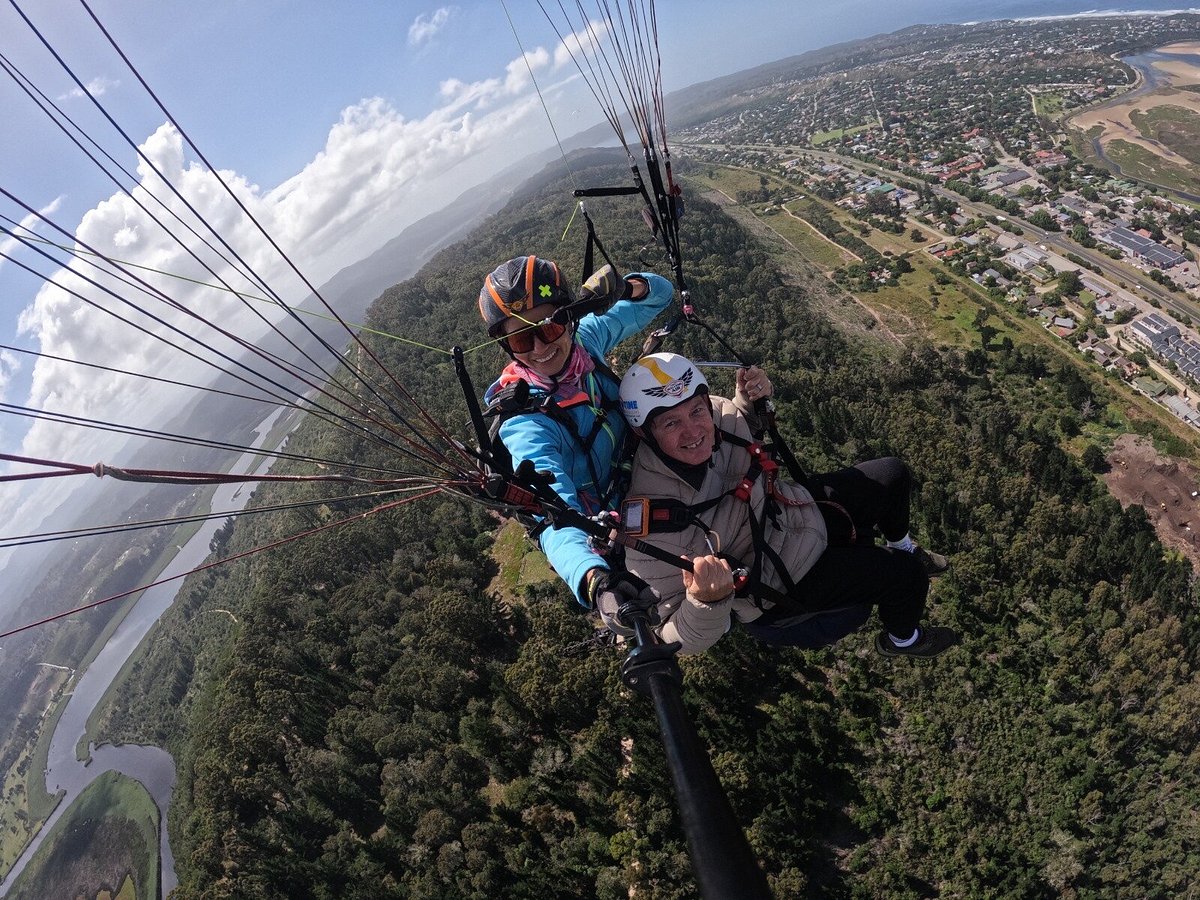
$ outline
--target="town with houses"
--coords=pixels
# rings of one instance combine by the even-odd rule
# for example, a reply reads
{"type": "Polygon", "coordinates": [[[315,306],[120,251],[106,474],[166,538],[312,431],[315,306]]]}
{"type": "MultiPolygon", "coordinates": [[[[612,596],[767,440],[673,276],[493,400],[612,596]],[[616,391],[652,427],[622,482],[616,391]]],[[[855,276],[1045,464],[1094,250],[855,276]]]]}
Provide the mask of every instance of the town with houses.
{"type": "Polygon", "coordinates": [[[1071,113],[1118,96],[1138,85],[1138,72],[1112,54],[1200,38],[1196,17],[1112,20],[1107,31],[1089,24],[1085,42],[1070,21],[1034,30],[1012,22],[980,25],[976,39],[957,42],[952,52],[939,51],[937,27],[866,54],[864,64],[823,62],[759,89],[748,107],[688,130],[680,137],[686,155],[700,161],[774,172],[806,194],[764,190],[758,200],[782,206],[809,195],[830,210],[809,222],[827,237],[855,252],[864,261],[831,273],[837,282],[858,289],[896,277],[896,264],[862,255],[863,237],[873,229],[911,235],[915,249],[1022,313],[1191,425],[1200,429],[1200,274],[1192,248],[1200,243],[1200,208],[1185,195],[1120,176],[1088,154],[1064,123],[1071,113]]]}

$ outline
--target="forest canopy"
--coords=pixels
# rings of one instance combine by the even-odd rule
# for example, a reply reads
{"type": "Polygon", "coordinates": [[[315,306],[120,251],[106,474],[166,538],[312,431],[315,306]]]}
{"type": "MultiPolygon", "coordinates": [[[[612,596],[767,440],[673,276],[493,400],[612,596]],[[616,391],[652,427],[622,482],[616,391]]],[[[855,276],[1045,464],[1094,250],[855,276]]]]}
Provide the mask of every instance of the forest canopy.
{"type": "MultiPolygon", "coordinates": [[[[1006,345],[963,353],[918,343],[899,349],[848,337],[811,302],[813,292],[836,290],[813,273],[790,275],[715,205],[692,197],[682,226],[686,268],[699,313],[772,374],[784,432],[807,467],[820,470],[887,453],[902,456],[916,473],[915,520],[918,537],[953,560],[931,596],[931,620],[960,630],[964,644],[929,665],[877,657],[865,631],[823,651],[766,649],[735,630],[706,655],[685,661],[685,699],[774,890],[781,896],[1170,896],[1196,886],[1197,859],[1197,622],[1191,567],[1163,551],[1139,508],[1121,509],[1086,466],[1066,452],[1059,422],[1097,389],[1043,349],[1006,345]]],[[[494,516],[447,496],[324,533],[246,563],[214,569],[190,581],[110,711],[105,737],[164,741],[176,757],[179,779],[170,822],[181,897],[483,897],[570,896],[680,898],[696,894],[649,702],[620,687],[617,651],[568,656],[563,649],[589,635],[592,626],[558,582],[510,599],[490,592],[494,516]],[[220,606],[239,620],[199,613],[220,606]]],[[[557,240],[570,213],[568,186],[542,182],[373,305],[369,325],[438,347],[478,342],[475,300],[481,277],[502,259],[529,252],[558,260],[577,281],[581,255],[557,240]]],[[[468,435],[448,356],[372,337],[373,348],[439,420],[468,435]]],[[[664,269],[658,257],[641,258],[637,211],[603,200],[591,211],[623,270],[664,269]]],[[[324,520],[321,508],[242,520],[226,539],[233,553],[324,520]]],[[[309,420],[290,442],[304,454],[367,460],[380,450],[309,420]]],[[[666,349],[712,359],[720,350],[698,328],[680,330],[666,349]]],[[[503,360],[488,350],[470,358],[479,391],[503,360]]],[[[606,184],[622,178],[620,167],[575,177],[606,184]]],[[[253,502],[273,502],[269,486],[253,502]]]]}

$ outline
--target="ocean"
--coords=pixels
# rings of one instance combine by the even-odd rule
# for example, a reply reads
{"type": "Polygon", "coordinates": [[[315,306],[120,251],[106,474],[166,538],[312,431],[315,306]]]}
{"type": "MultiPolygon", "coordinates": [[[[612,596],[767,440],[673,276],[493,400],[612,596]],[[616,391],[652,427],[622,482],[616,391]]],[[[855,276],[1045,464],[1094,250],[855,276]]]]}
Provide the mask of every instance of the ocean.
{"type": "Polygon", "coordinates": [[[1188,7],[1176,2],[1141,0],[1126,7],[1065,0],[902,0],[882,4],[877,0],[743,0],[738,4],[736,18],[732,19],[725,0],[699,0],[686,4],[663,1],[660,19],[670,40],[663,40],[663,67],[669,90],[835,44],[892,32],[917,24],[967,23],[1000,19],[1040,19],[1073,16],[1189,12],[1200,13],[1200,6],[1188,7]]]}

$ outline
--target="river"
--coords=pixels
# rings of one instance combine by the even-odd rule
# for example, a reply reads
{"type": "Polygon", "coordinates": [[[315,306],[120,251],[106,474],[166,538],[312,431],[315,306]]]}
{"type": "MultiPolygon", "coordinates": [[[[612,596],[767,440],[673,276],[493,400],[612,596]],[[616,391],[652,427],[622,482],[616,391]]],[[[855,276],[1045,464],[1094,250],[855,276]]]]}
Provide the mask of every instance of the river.
{"type": "MultiPolygon", "coordinates": [[[[161,748],[135,745],[89,747],[92,759],[86,763],[76,760],[76,747],[84,737],[88,719],[134,650],[173,602],[183,584],[183,578],[147,589],[82,675],[77,677],[70,698],[51,738],[46,773],[47,793],[65,792],[59,804],[0,884],[0,896],[5,896],[56,823],[82,793],[100,774],[112,770],[143,783],[160,811],[160,896],[164,896],[178,884],[168,838],[167,815],[175,779],[175,766],[171,755],[161,748]]],[[[156,581],[190,571],[202,563],[209,554],[209,543],[224,519],[205,522],[196,534],[181,548],[156,581]]],[[[213,510],[241,510],[253,493],[240,484],[219,485],[210,504],[213,510]]],[[[281,407],[256,427],[254,447],[260,447],[283,412],[281,407]]],[[[257,454],[247,453],[238,458],[231,470],[235,474],[249,471],[257,454]]],[[[268,469],[271,459],[263,460],[256,471],[268,469]]]]}
{"type": "MultiPolygon", "coordinates": [[[[1136,88],[1111,100],[1113,105],[1128,103],[1132,99],[1155,90],[1169,83],[1167,74],[1153,66],[1156,61],[1184,61],[1194,65],[1200,65],[1200,57],[1195,54],[1164,53],[1157,50],[1121,58],[1122,62],[1136,69],[1140,74],[1141,82],[1136,88]]],[[[1099,137],[1090,139],[1093,151],[1104,164],[1118,176],[1124,177],[1121,166],[1107,155],[1099,137]]],[[[1183,199],[1191,202],[1200,203],[1200,196],[1171,187],[1156,185],[1183,199]]]]}

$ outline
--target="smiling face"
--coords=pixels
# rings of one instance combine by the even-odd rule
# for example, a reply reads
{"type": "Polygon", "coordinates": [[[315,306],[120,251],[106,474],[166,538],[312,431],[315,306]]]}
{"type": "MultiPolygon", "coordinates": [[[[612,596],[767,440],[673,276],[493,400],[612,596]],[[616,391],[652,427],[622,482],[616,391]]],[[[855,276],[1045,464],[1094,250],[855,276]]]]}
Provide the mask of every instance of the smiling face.
{"type": "Polygon", "coordinates": [[[505,320],[501,327],[501,337],[526,329],[532,334],[534,343],[533,349],[524,353],[514,353],[515,358],[524,366],[541,376],[548,379],[553,377],[563,370],[569,358],[572,345],[572,332],[569,327],[555,340],[546,344],[536,330],[530,329],[530,323],[536,323],[548,318],[557,310],[557,306],[548,303],[539,305],[522,314],[522,318],[511,317],[505,320]]]}
{"type": "Polygon", "coordinates": [[[711,457],[715,438],[715,429],[709,397],[706,393],[700,393],[670,409],[655,416],[649,424],[649,431],[663,453],[672,459],[690,465],[704,464],[711,457]]]}

